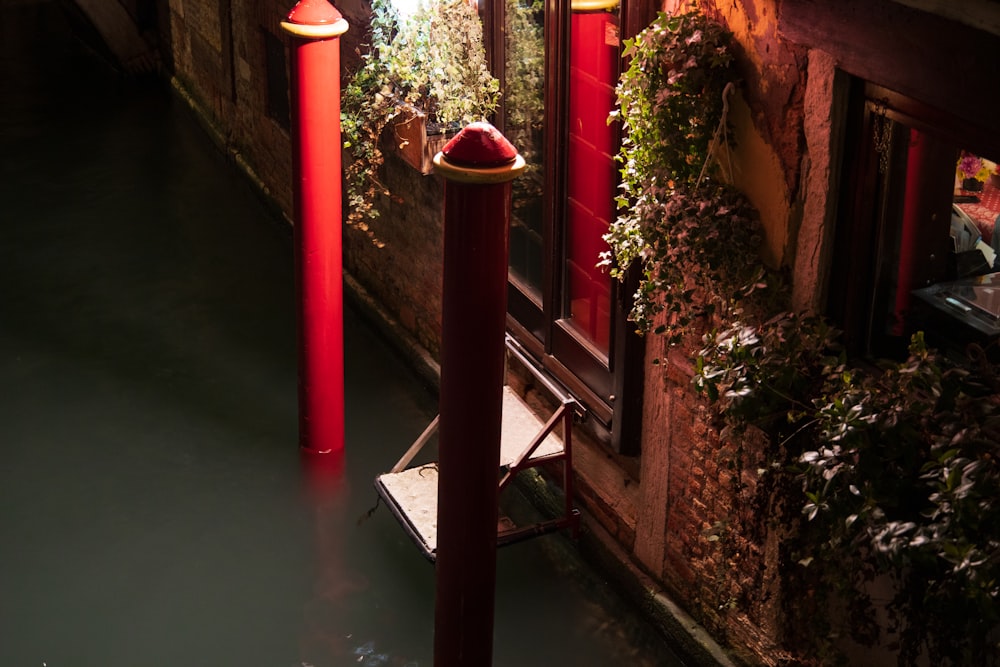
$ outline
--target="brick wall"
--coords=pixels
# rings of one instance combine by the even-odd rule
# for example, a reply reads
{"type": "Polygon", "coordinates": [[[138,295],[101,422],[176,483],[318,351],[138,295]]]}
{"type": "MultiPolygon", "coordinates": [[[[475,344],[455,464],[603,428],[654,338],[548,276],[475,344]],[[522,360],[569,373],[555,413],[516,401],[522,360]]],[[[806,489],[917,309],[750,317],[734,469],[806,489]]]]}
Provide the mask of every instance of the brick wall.
{"type": "Polygon", "coordinates": [[[344,267],[435,357],[439,356],[440,336],[443,248],[443,180],[437,175],[424,176],[387,150],[385,164],[384,183],[392,194],[387,197],[381,197],[377,203],[380,215],[363,227],[347,226],[344,237],[344,267]]]}
{"type": "Polygon", "coordinates": [[[267,113],[267,70],[265,34],[273,35],[287,50],[290,39],[279,26],[294,4],[269,0],[243,2],[223,0],[169,0],[170,33],[173,44],[173,73],[210,122],[215,125],[225,146],[259,181],[281,209],[290,217],[292,208],[291,144],[289,130],[267,113]]]}
{"type": "MultiPolygon", "coordinates": [[[[295,3],[275,0],[170,0],[169,9],[170,31],[174,41],[173,71],[183,87],[216,129],[227,150],[247,169],[290,220],[293,212],[291,136],[288,128],[268,114],[267,36],[283,43],[287,59],[292,39],[279,26],[295,3]]],[[[344,267],[436,357],[439,346],[442,240],[442,183],[437,176],[422,176],[390,154],[386,161],[385,181],[393,196],[377,202],[382,215],[365,230],[348,226],[344,238],[344,267]]],[[[364,0],[351,0],[335,3],[350,27],[341,39],[342,76],[358,64],[370,9],[364,0]]]]}
{"type": "Polygon", "coordinates": [[[706,406],[690,385],[693,374],[690,350],[666,349],[663,341],[654,335],[647,341],[649,358],[660,358],[660,363],[647,368],[643,425],[641,493],[643,512],[639,514],[634,556],[690,614],[751,664],[782,664],[783,654],[776,645],[780,635],[780,609],[777,550],[779,535],[773,531],[756,532],[768,523],[755,513],[753,505],[765,441],[755,437],[744,443],[741,467],[734,446],[719,439],[717,431],[708,425],[706,406]]]}

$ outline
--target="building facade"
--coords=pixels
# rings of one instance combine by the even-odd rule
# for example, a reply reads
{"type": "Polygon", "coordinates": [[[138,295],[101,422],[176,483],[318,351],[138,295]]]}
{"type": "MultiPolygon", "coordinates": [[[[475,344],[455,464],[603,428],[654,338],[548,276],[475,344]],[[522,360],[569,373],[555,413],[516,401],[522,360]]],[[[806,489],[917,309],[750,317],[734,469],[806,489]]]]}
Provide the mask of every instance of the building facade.
{"type": "MultiPolygon", "coordinates": [[[[955,155],[1000,159],[1000,139],[991,109],[1000,108],[991,61],[1000,53],[1000,5],[986,0],[947,4],[928,0],[737,0],[733,1],[623,0],[594,7],[564,0],[553,0],[519,15],[517,2],[481,7],[487,53],[506,97],[493,120],[538,165],[516,196],[511,242],[508,328],[533,360],[579,399],[588,411],[575,451],[579,496],[589,531],[641,579],[662,590],[742,662],[766,665],[796,663],[782,599],[781,530],[739,538],[758,564],[753,573],[737,570],[715,529],[740,510],[720,437],[708,422],[704,400],[692,390],[692,346],[668,346],[662,336],[637,337],[627,319],[629,290],[595,267],[603,236],[614,214],[616,127],[604,124],[622,62],[622,41],[640,32],[659,12],[697,8],[733,33],[740,80],[728,114],[736,139],[732,180],[761,213],[763,262],[790,276],[794,308],[826,315],[841,329],[852,356],[893,354],[912,333],[910,291],[954,278],[948,223],[957,202],[989,246],[998,211],[989,188],[974,203],[955,180],[955,155]],[[539,105],[526,121],[516,104],[519,84],[530,80],[539,105]],[[524,48],[538,57],[533,71],[525,72],[524,48]]],[[[279,27],[292,5],[272,0],[167,0],[158,7],[161,54],[178,87],[214,129],[218,139],[288,217],[292,209],[291,145],[288,88],[289,37],[279,27]]],[[[442,238],[442,182],[389,155],[384,178],[393,195],[379,202],[381,216],[367,228],[345,227],[345,268],[353,285],[434,358],[439,353],[442,238]]],[[[366,43],[369,9],[363,0],[335,2],[351,26],[341,43],[345,76],[355,69],[366,43]]],[[[757,483],[753,472],[743,472],[745,487],[757,483]]]]}

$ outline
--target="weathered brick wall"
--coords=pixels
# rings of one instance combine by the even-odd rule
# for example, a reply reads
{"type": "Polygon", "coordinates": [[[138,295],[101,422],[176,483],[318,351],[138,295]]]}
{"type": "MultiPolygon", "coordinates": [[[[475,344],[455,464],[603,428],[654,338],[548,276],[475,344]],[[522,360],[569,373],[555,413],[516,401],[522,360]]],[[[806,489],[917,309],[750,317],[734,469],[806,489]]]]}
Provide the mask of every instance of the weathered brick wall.
{"type": "Polygon", "coordinates": [[[443,180],[437,175],[424,176],[390,152],[386,153],[384,183],[391,193],[389,197],[381,197],[377,203],[380,215],[361,227],[353,225],[347,227],[344,236],[344,267],[434,356],[438,356],[440,337],[443,249],[443,180]]]}
{"type": "Polygon", "coordinates": [[[288,130],[267,114],[267,95],[265,33],[271,34],[287,47],[290,41],[279,25],[294,4],[272,0],[232,1],[229,16],[222,12],[222,4],[215,0],[169,0],[169,27],[173,48],[173,73],[200,109],[217,128],[226,148],[256,176],[268,194],[289,217],[292,210],[291,142],[288,130]]]}
{"type": "Polygon", "coordinates": [[[226,83],[220,63],[224,60],[222,39],[223,21],[220,16],[218,3],[201,0],[170,0],[170,30],[173,40],[173,72],[188,83],[204,107],[219,121],[229,120],[227,110],[223,105],[226,83]]]}
{"type": "MultiPolygon", "coordinates": [[[[232,0],[230,17],[221,14],[219,0],[170,0],[170,29],[174,42],[173,71],[183,87],[216,128],[227,149],[249,171],[290,220],[293,213],[291,133],[267,112],[267,62],[265,39],[269,35],[284,44],[290,60],[291,37],[279,26],[295,3],[281,0],[232,0]]],[[[385,181],[393,196],[377,202],[382,215],[371,223],[367,232],[354,226],[344,229],[344,267],[435,356],[439,347],[442,239],[442,184],[437,176],[422,176],[392,155],[387,155],[385,181]]],[[[369,5],[364,0],[349,0],[335,4],[350,26],[341,39],[342,78],[358,65],[366,36],[369,5]]]]}
{"type": "Polygon", "coordinates": [[[647,354],[661,362],[647,369],[643,423],[641,493],[644,499],[638,521],[642,541],[636,544],[635,556],[681,605],[716,636],[751,664],[781,664],[783,655],[776,645],[780,635],[780,606],[776,533],[768,529],[767,517],[758,515],[751,501],[755,497],[765,442],[760,438],[744,439],[742,452],[720,438],[710,423],[704,400],[692,390],[693,369],[690,350],[666,349],[663,340],[655,336],[649,338],[647,354]]]}

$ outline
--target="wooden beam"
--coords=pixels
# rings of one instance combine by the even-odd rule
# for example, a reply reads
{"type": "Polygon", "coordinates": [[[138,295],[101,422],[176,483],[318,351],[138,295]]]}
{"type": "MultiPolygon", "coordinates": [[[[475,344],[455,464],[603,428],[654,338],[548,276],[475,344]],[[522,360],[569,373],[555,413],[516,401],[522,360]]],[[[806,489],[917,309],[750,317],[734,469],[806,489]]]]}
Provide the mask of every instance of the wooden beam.
{"type": "MultiPolygon", "coordinates": [[[[969,134],[991,135],[994,110],[1000,108],[1000,86],[995,85],[995,59],[1000,50],[1000,36],[889,0],[840,0],[833,4],[825,0],[782,0],[779,7],[779,31],[783,37],[795,43],[827,52],[835,58],[839,68],[851,74],[950,113],[969,126],[969,134]]],[[[966,22],[974,18],[965,15],[966,22]]]]}
{"type": "Polygon", "coordinates": [[[962,0],[958,2],[954,0],[893,0],[894,2],[946,18],[995,34],[1000,35],[1000,5],[994,0],[962,0]]]}

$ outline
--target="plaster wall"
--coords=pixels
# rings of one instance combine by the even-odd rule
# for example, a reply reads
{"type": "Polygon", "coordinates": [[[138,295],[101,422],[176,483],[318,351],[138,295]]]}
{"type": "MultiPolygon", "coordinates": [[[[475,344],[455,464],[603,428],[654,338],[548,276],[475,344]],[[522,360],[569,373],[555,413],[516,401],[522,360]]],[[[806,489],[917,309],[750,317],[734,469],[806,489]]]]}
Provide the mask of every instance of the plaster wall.
{"type": "Polygon", "coordinates": [[[773,267],[789,266],[793,261],[795,249],[791,243],[800,219],[800,212],[794,195],[799,189],[801,155],[803,150],[802,119],[804,115],[805,52],[783,41],[777,32],[777,0],[744,0],[740,2],[721,2],[706,0],[700,4],[703,11],[723,23],[733,33],[740,80],[739,93],[730,103],[730,116],[736,143],[732,158],[732,182],[747,194],[760,213],[764,232],[762,258],[773,267]]]}
{"type": "Polygon", "coordinates": [[[801,204],[797,199],[801,174],[801,157],[804,147],[802,129],[806,52],[782,40],[777,30],[777,0],[743,0],[739,2],[721,2],[717,0],[663,0],[662,9],[669,13],[685,12],[696,8],[719,21],[733,33],[740,80],[736,93],[729,98],[728,117],[735,146],[734,151],[720,151],[717,157],[724,178],[745,192],[760,214],[763,227],[762,258],[773,268],[794,264],[796,233],[801,217],[801,204]]]}

